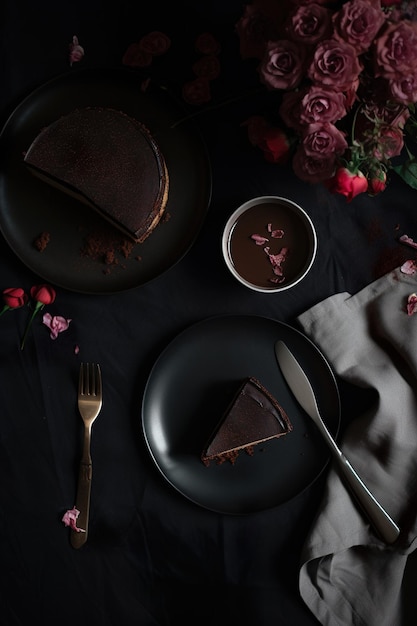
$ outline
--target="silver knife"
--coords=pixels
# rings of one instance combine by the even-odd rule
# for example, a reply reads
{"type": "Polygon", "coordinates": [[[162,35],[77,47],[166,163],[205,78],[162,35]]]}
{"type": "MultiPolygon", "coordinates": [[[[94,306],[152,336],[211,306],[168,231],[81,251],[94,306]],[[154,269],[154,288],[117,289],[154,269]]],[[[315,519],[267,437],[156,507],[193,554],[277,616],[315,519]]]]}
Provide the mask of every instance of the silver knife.
{"type": "Polygon", "coordinates": [[[306,374],[292,353],[284,342],[280,340],[275,343],[275,351],[279,366],[286,381],[293,394],[306,413],[313,419],[331,450],[347,483],[375,529],[386,543],[391,544],[398,538],[400,531],[398,526],[371,493],[336,443],[326,426],[320,414],[314,392],[306,374]]]}

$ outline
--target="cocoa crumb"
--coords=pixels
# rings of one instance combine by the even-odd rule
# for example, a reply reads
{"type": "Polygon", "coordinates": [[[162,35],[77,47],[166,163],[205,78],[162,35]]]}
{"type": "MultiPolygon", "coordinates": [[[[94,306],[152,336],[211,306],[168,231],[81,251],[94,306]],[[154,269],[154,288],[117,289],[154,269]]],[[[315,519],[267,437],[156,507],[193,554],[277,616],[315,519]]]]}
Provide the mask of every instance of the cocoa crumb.
{"type": "Polygon", "coordinates": [[[123,240],[121,246],[121,252],[123,256],[127,259],[130,255],[134,246],[133,242],[127,240],[123,240]]]}
{"type": "Polygon", "coordinates": [[[36,249],[40,252],[43,252],[46,248],[50,241],[50,233],[46,231],[44,231],[34,240],[33,244],[36,249]]]}
{"type": "Polygon", "coordinates": [[[119,235],[115,234],[113,230],[103,230],[99,231],[91,232],[84,237],[84,242],[80,252],[82,256],[88,257],[109,266],[119,265],[120,262],[119,257],[126,259],[130,258],[135,244],[134,242],[119,235]]]}

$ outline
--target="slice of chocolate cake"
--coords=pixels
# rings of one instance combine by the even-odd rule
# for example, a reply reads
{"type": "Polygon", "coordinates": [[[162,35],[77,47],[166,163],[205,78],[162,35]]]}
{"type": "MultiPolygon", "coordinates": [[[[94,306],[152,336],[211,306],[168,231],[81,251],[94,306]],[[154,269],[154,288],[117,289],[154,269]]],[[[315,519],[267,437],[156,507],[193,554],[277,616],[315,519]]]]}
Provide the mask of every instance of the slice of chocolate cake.
{"type": "Polygon", "coordinates": [[[164,157],[148,129],[141,123],[122,112],[110,108],[88,107],[77,109],[55,121],[41,131],[31,144],[23,159],[32,172],[47,182],[92,207],[121,231],[137,242],[143,242],[152,232],[162,217],[168,200],[169,176],[164,157]]]}
{"type": "Polygon", "coordinates": [[[292,431],[292,425],[285,411],[263,385],[253,376],[243,381],[224,414],[201,456],[203,463],[208,466],[212,460],[219,464],[227,460],[234,464],[240,451],[245,450],[248,454],[253,455],[254,447],[258,444],[272,439],[281,437],[292,431]]]}

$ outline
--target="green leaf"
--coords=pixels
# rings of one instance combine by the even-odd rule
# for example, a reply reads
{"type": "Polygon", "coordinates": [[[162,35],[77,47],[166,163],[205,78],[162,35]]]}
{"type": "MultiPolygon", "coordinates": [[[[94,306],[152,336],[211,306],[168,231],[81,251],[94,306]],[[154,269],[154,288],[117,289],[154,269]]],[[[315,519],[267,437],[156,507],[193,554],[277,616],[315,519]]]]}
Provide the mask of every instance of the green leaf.
{"type": "Polygon", "coordinates": [[[393,170],[411,187],[417,190],[417,159],[413,158],[398,166],[392,167],[393,170]]]}

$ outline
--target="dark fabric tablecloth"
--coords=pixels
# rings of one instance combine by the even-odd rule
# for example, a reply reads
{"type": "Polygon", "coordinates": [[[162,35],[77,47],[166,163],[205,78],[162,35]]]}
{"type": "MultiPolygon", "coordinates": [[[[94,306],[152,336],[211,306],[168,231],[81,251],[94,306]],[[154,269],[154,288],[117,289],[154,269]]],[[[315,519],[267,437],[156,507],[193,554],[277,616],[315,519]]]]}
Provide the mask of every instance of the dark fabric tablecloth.
{"type": "MultiPolygon", "coordinates": [[[[213,184],[210,207],[190,250],[172,267],[149,283],[115,294],[91,295],[56,287],[57,298],[47,311],[72,319],[69,329],[53,341],[38,317],[34,322],[24,351],[18,347],[28,317],[22,309],[0,316],[0,622],[6,626],[26,626],[34,621],[45,625],[140,626],[255,624],[259,626],[313,626],[318,622],[300,598],[298,583],[301,550],[323,494],[326,472],[292,500],[264,511],[236,516],[212,512],[184,498],[160,475],[146,447],[141,425],[141,398],[152,367],[166,345],[188,326],[215,315],[257,315],[296,325],[296,317],[326,297],[339,292],[354,293],[414,254],[396,241],[399,230],[417,238],[416,194],[393,176],[386,191],[375,199],[364,194],[349,204],[320,186],[303,185],[289,169],[268,163],[248,142],[243,124],[249,115],[261,113],[262,102],[252,94],[260,89],[253,66],[240,60],[235,24],[242,12],[241,2],[179,3],[90,0],[67,3],[3,0],[0,13],[1,47],[0,120],[4,125],[16,106],[38,86],[59,75],[80,68],[120,68],[127,47],[155,29],[168,35],[173,43],[169,55],[156,59],[150,69],[138,70],[138,83],[150,74],[180,101],[184,83],[191,79],[196,37],[210,32],[221,44],[219,77],[212,82],[212,100],[208,106],[194,107],[183,102],[186,115],[201,112],[193,118],[206,145],[212,170],[213,184]],[[285,196],[301,204],[313,220],[318,234],[318,255],[309,276],[295,288],[276,295],[259,294],[242,287],[229,274],[221,258],[221,231],[230,213],[244,201],[260,195],[285,196]],[[100,362],[104,375],[104,404],[94,427],[92,449],[94,469],[89,540],[78,552],[70,546],[68,530],[60,519],[74,504],[82,431],[75,398],[80,360],[100,362]],[[86,51],[84,58],[70,69],[67,48],[75,34],[86,51]]],[[[26,290],[45,281],[21,261],[2,236],[0,240],[0,290],[20,286],[26,290]]],[[[340,380],[342,412],[341,434],[366,399],[340,380]]],[[[0,209],[6,198],[0,189],[0,209]]]]}

